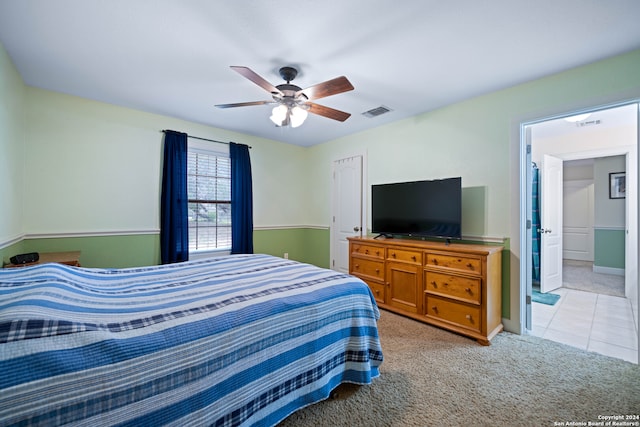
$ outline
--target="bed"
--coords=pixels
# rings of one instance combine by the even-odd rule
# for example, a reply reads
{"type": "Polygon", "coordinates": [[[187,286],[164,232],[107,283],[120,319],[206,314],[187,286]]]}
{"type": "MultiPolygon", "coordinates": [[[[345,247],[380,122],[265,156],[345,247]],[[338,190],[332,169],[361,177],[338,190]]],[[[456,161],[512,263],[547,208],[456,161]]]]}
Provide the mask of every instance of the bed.
{"type": "Polygon", "coordinates": [[[378,375],[383,356],[377,332],[378,309],[367,284],[349,275],[263,254],[221,256],[168,265],[120,269],[96,269],[50,264],[0,271],[0,425],[61,425],[98,426],[275,425],[295,411],[326,398],[341,383],[369,384],[378,375]]]}

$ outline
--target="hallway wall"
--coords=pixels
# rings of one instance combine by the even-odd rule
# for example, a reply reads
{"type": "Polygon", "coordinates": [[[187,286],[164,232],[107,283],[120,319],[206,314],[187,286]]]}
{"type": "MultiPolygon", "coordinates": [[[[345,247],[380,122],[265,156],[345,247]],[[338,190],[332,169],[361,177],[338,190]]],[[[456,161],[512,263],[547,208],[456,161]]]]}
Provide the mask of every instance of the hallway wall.
{"type": "Polygon", "coordinates": [[[594,271],[609,274],[624,274],[625,264],[625,252],[626,208],[625,199],[609,199],[609,173],[626,171],[626,156],[613,156],[596,159],[594,166],[594,193],[595,197],[594,216],[594,271]]]}

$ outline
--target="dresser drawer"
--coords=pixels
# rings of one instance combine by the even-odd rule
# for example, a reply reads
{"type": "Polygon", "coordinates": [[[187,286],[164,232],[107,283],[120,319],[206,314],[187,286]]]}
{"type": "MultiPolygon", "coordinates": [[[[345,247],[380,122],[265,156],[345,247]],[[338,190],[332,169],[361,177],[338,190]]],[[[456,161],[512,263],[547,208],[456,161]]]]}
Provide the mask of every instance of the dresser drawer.
{"type": "Polygon", "coordinates": [[[371,290],[377,303],[382,304],[384,304],[385,300],[385,290],[386,286],[383,284],[370,281],[365,281],[371,290]]]}
{"type": "Polygon", "coordinates": [[[353,254],[368,256],[381,259],[384,259],[384,248],[377,246],[358,243],[353,243],[351,250],[353,254]]]}
{"type": "Polygon", "coordinates": [[[459,303],[432,295],[427,294],[426,298],[425,315],[429,318],[446,322],[467,329],[477,332],[481,332],[481,308],[477,306],[459,303]]]}
{"type": "Polygon", "coordinates": [[[392,247],[388,248],[387,257],[390,260],[408,262],[422,265],[422,252],[418,251],[413,251],[409,250],[397,249],[392,247]]]}
{"type": "Polygon", "coordinates": [[[375,280],[384,281],[384,261],[378,261],[359,258],[352,258],[351,273],[365,279],[371,279],[375,280]]]}
{"type": "Polygon", "coordinates": [[[478,275],[482,274],[482,262],[480,257],[463,256],[452,254],[427,253],[426,255],[427,259],[425,265],[428,266],[456,270],[468,273],[478,274],[478,275]]]}
{"type": "Polygon", "coordinates": [[[480,304],[481,300],[481,278],[467,277],[435,272],[427,270],[425,273],[425,291],[432,294],[453,298],[475,304],[480,304]]]}

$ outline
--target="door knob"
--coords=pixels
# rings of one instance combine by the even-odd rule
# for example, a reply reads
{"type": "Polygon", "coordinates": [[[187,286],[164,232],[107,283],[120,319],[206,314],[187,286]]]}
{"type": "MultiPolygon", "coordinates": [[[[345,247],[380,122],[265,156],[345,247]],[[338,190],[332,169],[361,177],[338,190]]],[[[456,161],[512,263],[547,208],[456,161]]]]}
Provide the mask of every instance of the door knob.
{"type": "Polygon", "coordinates": [[[550,229],[544,229],[540,228],[539,227],[538,232],[543,233],[550,233],[553,231],[550,229]]]}
{"type": "Polygon", "coordinates": [[[356,226],[353,228],[354,232],[358,232],[360,231],[360,227],[356,226]]]}

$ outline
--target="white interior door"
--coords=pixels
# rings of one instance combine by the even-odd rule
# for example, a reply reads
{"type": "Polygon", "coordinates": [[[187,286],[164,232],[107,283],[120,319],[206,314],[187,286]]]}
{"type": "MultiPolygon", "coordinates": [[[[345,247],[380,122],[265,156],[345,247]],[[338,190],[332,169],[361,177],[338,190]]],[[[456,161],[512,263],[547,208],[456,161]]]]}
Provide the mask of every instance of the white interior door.
{"type": "Polygon", "coordinates": [[[544,153],[541,169],[540,194],[541,226],[541,282],[540,287],[542,293],[548,292],[562,286],[562,256],[563,216],[563,160],[544,153]]]}
{"type": "Polygon", "coordinates": [[[593,180],[573,180],[569,181],[564,181],[563,190],[563,259],[586,261],[594,262],[594,184],[593,180]]]}
{"type": "Polygon", "coordinates": [[[349,273],[349,266],[348,237],[362,234],[363,201],[363,156],[354,156],[334,161],[333,166],[333,177],[332,238],[332,255],[331,268],[345,273],[349,273]]]}

